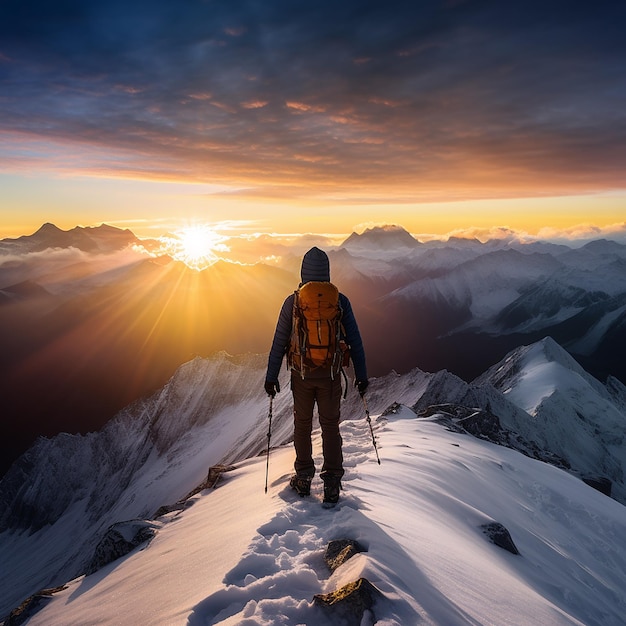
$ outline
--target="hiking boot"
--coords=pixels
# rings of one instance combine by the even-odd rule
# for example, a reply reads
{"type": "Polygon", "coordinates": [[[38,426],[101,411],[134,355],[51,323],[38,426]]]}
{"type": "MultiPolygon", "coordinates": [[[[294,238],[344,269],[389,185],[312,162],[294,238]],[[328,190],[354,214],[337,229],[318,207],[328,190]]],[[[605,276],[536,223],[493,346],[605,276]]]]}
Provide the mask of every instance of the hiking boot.
{"type": "Polygon", "coordinates": [[[323,505],[327,508],[331,508],[335,506],[339,499],[339,493],[341,489],[341,478],[338,476],[329,475],[323,477],[324,483],[324,494],[323,505]]]}
{"type": "Polygon", "coordinates": [[[301,497],[309,496],[312,477],[295,474],[291,477],[290,482],[290,487],[296,491],[301,497]]]}

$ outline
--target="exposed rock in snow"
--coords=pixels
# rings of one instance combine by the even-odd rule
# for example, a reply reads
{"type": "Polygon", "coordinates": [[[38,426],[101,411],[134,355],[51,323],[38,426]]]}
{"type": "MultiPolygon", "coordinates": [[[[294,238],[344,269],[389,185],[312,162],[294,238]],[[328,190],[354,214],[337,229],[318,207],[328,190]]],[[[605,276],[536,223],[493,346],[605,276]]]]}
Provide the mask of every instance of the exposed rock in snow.
{"type": "Polygon", "coordinates": [[[11,611],[3,623],[3,626],[20,626],[24,624],[48,602],[54,594],[66,589],[66,586],[60,586],[55,588],[43,589],[28,598],[18,607],[11,611]]]}
{"type": "Polygon", "coordinates": [[[382,596],[381,592],[365,578],[359,578],[358,580],[347,584],[335,591],[325,594],[314,595],[314,603],[322,608],[331,621],[340,621],[348,626],[362,626],[366,612],[370,612],[368,623],[375,624],[375,618],[370,610],[377,599],[382,596]]]}
{"type": "Polygon", "coordinates": [[[608,390],[615,403],[620,407],[622,411],[626,413],[626,386],[617,379],[615,377],[609,376],[606,383],[607,390],[608,390]]]}
{"type": "Polygon", "coordinates": [[[366,551],[357,541],[350,539],[331,540],[326,549],[324,556],[324,560],[331,572],[332,573],[354,555],[366,551]]]}
{"type": "Polygon", "coordinates": [[[519,552],[512,539],[508,530],[501,524],[497,522],[481,525],[482,530],[492,543],[518,556],[519,552]]]}
{"type": "Polygon", "coordinates": [[[127,554],[137,547],[153,538],[155,534],[155,525],[147,520],[132,520],[130,521],[117,523],[111,526],[98,544],[92,559],[85,569],[85,574],[89,575],[111,562],[127,554]]]}

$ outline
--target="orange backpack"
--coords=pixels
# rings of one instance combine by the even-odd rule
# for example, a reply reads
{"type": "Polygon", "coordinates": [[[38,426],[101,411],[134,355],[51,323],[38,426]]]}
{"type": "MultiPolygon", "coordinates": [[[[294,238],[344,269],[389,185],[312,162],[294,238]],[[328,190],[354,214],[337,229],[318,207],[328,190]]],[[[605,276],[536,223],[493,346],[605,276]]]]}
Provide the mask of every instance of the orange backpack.
{"type": "Polygon", "coordinates": [[[337,287],[329,282],[310,281],[306,283],[295,292],[294,298],[291,341],[288,356],[288,366],[298,371],[304,376],[307,370],[329,367],[331,378],[341,370],[344,358],[343,352],[347,346],[341,337],[342,327],[341,323],[342,311],[339,301],[339,293],[337,287]]]}

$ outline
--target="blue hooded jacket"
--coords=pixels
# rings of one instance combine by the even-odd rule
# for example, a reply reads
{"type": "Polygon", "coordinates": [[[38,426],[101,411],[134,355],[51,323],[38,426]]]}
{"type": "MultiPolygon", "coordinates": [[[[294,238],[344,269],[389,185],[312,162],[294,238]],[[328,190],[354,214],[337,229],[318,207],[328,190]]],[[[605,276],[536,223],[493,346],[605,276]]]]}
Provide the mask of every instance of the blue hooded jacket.
{"type": "MultiPolygon", "coordinates": [[[[281,308],[268,360],[266,382],[277,382],[283,359],[289,349],[292,327],[292,317],[294,294],[290,294],[285,300],[281,308]]],[[[343,294],[339,292],[339,298],[343,313],[342,318],[346,341],[350,347],[351,354],[356,380],[361,381],[367,380],[367,373],[364,349],[358,326],[349,299],[343,294]]],[[[330,281],[330,269],[328,256],[325,252],[314,246],[304,255],[301,268],[301,281],[300,286],[310,281],[330,281]]]]}

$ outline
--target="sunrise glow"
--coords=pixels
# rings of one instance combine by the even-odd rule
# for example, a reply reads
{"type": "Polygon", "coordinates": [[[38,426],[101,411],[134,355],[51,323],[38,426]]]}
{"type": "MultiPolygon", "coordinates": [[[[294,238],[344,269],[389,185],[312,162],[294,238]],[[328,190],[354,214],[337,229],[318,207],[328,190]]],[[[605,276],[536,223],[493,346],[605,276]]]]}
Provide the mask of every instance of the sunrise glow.
{"type": "Polygon", "coordinates": [[[160,238],[164,244],[164,252],[168,254],[174,259],[182,262],[192,269],[203,270],[219,260],[219,253],[229,250],[223,243],[225,237],[219,234],[208,225],[201,224],[182,228],[176,232],[174,237],[168,236],[160,238]]]}
{"type": "Polygon", "coordinates": [[[0,90],[8,95],[0,99],[0,238],[33,233],[42,223],[53,222],[64,229],[106,222],[148,237],[177,232],[176,256],[197,269],[214,261],[218,241],[209,233],[178,233],[186,224],[245,223],[248,233],[331,233],[346,235],[366,223],[396,223],[416,235],[439,235],[470,229],[507,228],[526,233],[580,230],[581,225],[602,229],[626,221],[626,155],[619,129],[624,127],[623,12],[618,2],[602,8],[582,6],[563,23],[562,6],[543,3],[389,3],[374,11],[358,3],[319,3],[314,11],[296,2],[284,7],[269,0],[253,10],[231,4],[196,3],[175,21],[166,2],[149,6],[94,2],[94,9],[68,18],[57,5],[44,4],[27,15],[10,3],[0,9],[0,90]]]}

